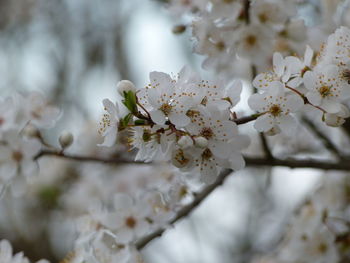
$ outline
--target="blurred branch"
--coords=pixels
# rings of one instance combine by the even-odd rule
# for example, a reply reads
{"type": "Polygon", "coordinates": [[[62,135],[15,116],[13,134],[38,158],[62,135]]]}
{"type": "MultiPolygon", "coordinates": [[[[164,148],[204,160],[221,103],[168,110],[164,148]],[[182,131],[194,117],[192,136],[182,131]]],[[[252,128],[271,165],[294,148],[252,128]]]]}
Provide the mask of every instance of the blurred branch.
{"type": "MultiPolygon", "coordinates": [[[[245,157],[246,166],[269,166],[273,167],[276,166],[280,166],[292,168],[312,168],[326,170],[331,170],[350,171],[350,162],[347,160],[342,160],[338,162],[334,162],[322,160],[310,159],[302,159],[302,160],[290,158],[289,159],[267,158],[266,157],[262,158],[245,157]]],[[[53,151],[43,150],[35,157],[35,161],[36,160],[44,156],[50,156],[72,160],[86,162],[98,162],[102,163],[115,165],[126,164],[148,164],[141,161],[134,161],[129,159],[117,158],[108,158],[89,156],[84,156],[69,154],[67,154],[61,151],[53,151]]]]}
{"type": "Polygon", "coordinates": [[[264,154],[266,158],[267,159],[272,160],[273,158],[273,156],[270,150],[266,137],[264,133],[259,133],[259,134],[261,141],[264,152],[264,154]]]}
{"type": "Polygon", "coordinates": [[[310,159],[305,159],[301,160],[289,158],[284,160],[275,158],[271,159],[263,158],[256,158],[246,157],[246,166],[280,166],[292,168],[311,168],[327,170],[350,171],[350,163],[348,160],[344,160],[337,162],[326,161],[322,160],[310,159]]]}
{"type": "Polygon", "coordinates": [[[44,156],[49,156],[67,159],[76,161],[89,162],[98,162],[108,164],[120,165],[121,164],[147,164],[147,163],[139,161],[129,160],[121,158],[107,158],[92,156],[84,156],[71,154],[67,154],[61,151],[42,150],[34,159],[36,160],[44,156]]]}
{"type": "MultiPolygon", "coordinates": [[[[196,194],[194,199],[192,203],[185,206],[181,209],[178,212],[176,217],[169,222],[171,225],[178,221],[179,220],[187,216],[197,207],[198,207],[205,198],[219,186],[222,185],[226,177],[231,174],[232,170],[227,169],[222,172],[214,183],[205,187],[202,191],[196,194]]],[[[140,249],[144,248],[147,244],[156,238],[161,236],[165,232],[166,228],[160,228],[154,232],[149,235],[146,236],[135,243],[135,247],[140,250],[140,249]]]]}
{"type": "Polygon", "coordinates": [[[343,159],[344,157],[344,156],[337,148],[334,144],[327,136],[323,134],[319,128],[311,121],[306,118],[302,118],[303,123],[321,140],[323,144],[326,148],[328,150],[337,156],[338,158],[343,159]]]}

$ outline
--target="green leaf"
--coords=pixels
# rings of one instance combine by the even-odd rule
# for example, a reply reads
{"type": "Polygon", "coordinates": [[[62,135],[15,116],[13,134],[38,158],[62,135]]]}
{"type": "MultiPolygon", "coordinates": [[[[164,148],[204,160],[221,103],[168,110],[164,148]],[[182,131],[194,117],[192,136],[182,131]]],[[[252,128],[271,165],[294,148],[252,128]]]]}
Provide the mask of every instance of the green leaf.
{"type": "Polygon", "coordinates": [[[137,99],[135,93],[131,91],[125,92],[124,90],[124,98],[126,98],[122,101],[123,103],[131,113],[137,113],[137,99]]]}
{"type": "Polygon", "coordinates": [[[131,114],[133,113],[130,113],[126,115],[120,122],[121,126],[120,128],[125,128],[129,123],[133,115],[131,114]]]}

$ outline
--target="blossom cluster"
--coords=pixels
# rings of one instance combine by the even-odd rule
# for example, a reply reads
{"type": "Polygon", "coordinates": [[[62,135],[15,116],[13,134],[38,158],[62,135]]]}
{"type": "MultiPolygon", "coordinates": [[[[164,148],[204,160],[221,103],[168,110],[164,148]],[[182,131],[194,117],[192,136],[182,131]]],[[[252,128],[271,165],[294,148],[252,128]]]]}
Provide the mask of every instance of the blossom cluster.
{"type": "Polygon", "coordinates": [[[12,97],[0,98],[0,188],[0,192],[5,190],[9,185],[14,193],[21,193],[26,179],[37,172],[37,165],[35,158],[40,151],[43,145],[40,139],[40,134],[39,129],[46,128],[52,128],[60,115],[59,109],[54,106],[50,105],[43,95],[37,92],[33,92],[26,95],[16,94],[12,97]]]}
{"type": "Polygon", "coordinates": [[[150,167],[146,165],[120,168],[122,173],[111,180],[105,180],[106,170],[97,175],[86,173],[89,177],[78,183],[64,199],[64,203],[73,210],[82,209],[84,210],[81,216],[77,218],[77,229],[79,236],[75,243],[74,262],[79,263],[98,262],[102,263],[113,262],[143,262],[141,257],[136,248],[137,242],[154,231],[167,227],[182,207],[193,199],[193,189],[177,171],[169,171],[167,166],[160,166],[150,167]],[[85,203],[87,197],[91,199],[93,205],[85,203]],[[100,185],[96,185],[97,178],[101,181],[100,185]],[[118,193],[114,192],[117,187],[118,193]],[[92,198],[91,193],[95,193],[92,198]],[[97,191],[101,194],[96,195],[97,191]]]}
{"type": "Polygon", "coordinates": [[[182,1],[172,0],[169,5],[169,10],[176,13],[180,13],[185,14],[191,12],[195,15],[192,22],[192,33],[195,40],[195,52],[207,56],[202,65],[206,69],[211,69],[231,77],[243,61],[248,61],[261,68],[265,68],[269,64],[269,60],[273,52],[277,51],[282,53],[288,55],[300,52],[300,48],[307,38],[307,34],[306,27],[303,20],[296,17],[297,12],[296,1],[292,0],[269,0],[249,1],[243,0],[223,1],[219,0],[193,1],[182,1]]]}
{"type": "Polygon", "coordinates": [[[257,119],[254,126],[258,131],[273,135],[282,131],[288,134],[293,134],[297,125],[292,115],[297,112],[301,113],[309,112],[315,110],[321,113],[321,119],[329,126],[335,127],[340,126],[344,123],[346,118],[350,117],[350,112],[346,103],[350,96],[350,72],[349,64],[350,30],[345,27],[341,27],[333,34],[329,36],[327,41],[322,47],[320,52],[316,58],[312,49],[308,45],[303,59],[293,56],[284,57],[279,53],[274,53],[273,60],[273,67],[272,71],[258,74],[253,82],[253,86],[259,91],[250,97],[248,102],[251,108],[257,111],[260,115],[257,119]]]}
{"type": "Polygon", "coordinates": [[[137,90],[131,82],[120,82],[119,89],[124,98],[123,102],[128,111],[124,116],[120,112],[121,105],[115,104],[106,98],[103,103],[107,112],[103,117],[101,124],[100,133],[105,136],[105,142],[101,145],[110,146],[114,144],[118,130],[127,129],[130,135],[128,140],[131,147],[137,149],[136,160],[148,162],[155,160],[171,161],[173,165],[185,173],[200,174],[202,180],[206,183],[212,183],[223,168],[240,169],[244,167],[244,160],[241,154],[241,150],[248,145],[249,141],[247,137],[239,133],[233,108],[239,102],[242,84],[239,80],[227,85],[222,82],[211,82],[202,80],[185,66],[175,79],[163,72],[150,72],[150,83],[144,88],[137,90]]]}

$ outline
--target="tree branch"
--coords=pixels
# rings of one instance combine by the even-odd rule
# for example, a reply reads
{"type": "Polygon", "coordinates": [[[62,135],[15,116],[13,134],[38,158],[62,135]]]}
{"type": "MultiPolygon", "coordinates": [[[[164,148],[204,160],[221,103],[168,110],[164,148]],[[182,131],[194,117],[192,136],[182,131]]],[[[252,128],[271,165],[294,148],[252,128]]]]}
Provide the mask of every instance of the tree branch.
{"type": "MultiPolygon", "coordinates": [[[[174,223],[190,214],[194,209],[200,205],[203,200],[219,186],[222,185],[226,177],[231,174],[232,170],[227,169],[222,172],[214,183],[205,187],[202,191],[195,195],[195,198],[192,203],[185,206],[182,209],[178,211],[177,216],[168,223],[173,224],[175,224],[174,223]]],[[[135,243],[135,247],[139,250],[143,248],[150,242],[156,238],[162,236],[162,235],[166,230],[166,228],[161,228],[146,236],[135,243]]]]}
{"type": "MultiPolygon", "coordinates": [[[[338,163],[330,162],[319,161],[311,159],[302,160],[288,159],[284,160],[280,159],[256,158],[251,158],[247,157],[245,158],[247,166],[283,166],[291,168],[313,168],[327,170],[339,170],[350,171],[350,162],[343,161],[338,163]]],[[[222,185],[227,176],[234,172],[230,169],[226,169],[219,175],[216,181],[212,184],[204,188],[202,191],[195,195],[194,201],[190,204],[184,207],[179,211],[174,219],[170,221],[171,226],[172,225],[183,218],[187,216],[196,208],[200,205],[205,198],[219,186],[222,185]]],[[[135,243],[135,247],[140,250],[145,247],[148,243],[157,238],[162,236],[162,235],[166,230],[166,228],[161,228],[146,236],[135,243]]]]}
{"type": "Polygon", "coordinates": [[[118,158],[107,158],[91,156],[83,156],[71,154],[67,154],[61,151],[56,151],[42,150],[34,159],[36,160],[44,156],[50,156],[67,159],[76,161],[89,162],[98,162],[102,163],[115,165],[126,164],[148,164],[140,161],[136,161],[128,159],[118,158]]]}
{"type": "Polygon", "coordinates": [[[306,118],[302,118],[303,123],[321,140],[323,144],[326,148],[328,150],[334,154],[339,158],[341,159],[345,158],[342,153],[341,153],[330,139],[322,133],[318,127],[311,121],[306,118]]]}
{"type": "Polygon", "coordinates": [[[267,139],[264,133],[259,133],[259,134],[261,141],[264,152],[266,159],[271,160],[273,159],[273,156],[271,152],[268,144],[267,139]]]}
{"type": "MultiPolygon", "coordinates": [[[[245,157],[246,166],[280,166],[292,168],[311,168],[327,170],[350,171],[350,162],[347,160],[343,160],[336,162],[322,160],[312,159],[292,159],[294,158],[285,159],[269,158],[265,157],[263,158],[245,157]]],[[[129,159],[117,158],[106,158],[100,157],[82,156],[70,154],[66,154],[62,152],[43,150],[35,157],[35,161],[36,160],[44,156],[50,156],[72,160],[86,162],[97,162],[114,165],[127,164],[148,164],[141,161],[134,161],[129,159]]]]}

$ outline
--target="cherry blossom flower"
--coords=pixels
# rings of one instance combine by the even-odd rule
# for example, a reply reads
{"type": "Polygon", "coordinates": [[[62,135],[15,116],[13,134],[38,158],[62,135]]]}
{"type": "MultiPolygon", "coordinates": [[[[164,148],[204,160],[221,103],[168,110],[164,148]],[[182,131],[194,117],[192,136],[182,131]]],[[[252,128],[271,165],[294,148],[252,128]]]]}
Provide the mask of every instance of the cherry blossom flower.
{"type": "Polygon", "coordinates": [[[313,50],[308,46],[307,45],[305,52],[303,61],[298,58],[294,56],[290,56],[285,58],[285,62],[287,66],[287,70],[291,73],[292,79],[288,82],[288,86],[295,88],[302,84],[304,75],[307,72],[312,69],[313,50]]]}
{"type": "Polygon", "coordinates": [[[193,101],[190,93],[186,91],[187,86],[183,87],[177,87],[176,89],[175,81],[167,74],[159,72],[151,72],[150,75],[151,84],[146,88],[148,101],[153,109],[149,112],[153,121],[158,124],[162,125],[168,120],[176,126],[179,127],[184,127],[191,121],[186,115],[187,110],[193,105],[193,101]]]}
{"type": "Polygon", "coordinates": [[[133,148],[137,148],[138,152],[135,157],[135,160],[141,160],[147,162],[157,159],[166,159],[169,148],[175,141],[175,134],[169,134],[168,136],[166,131],[165,133],[165,126],[163,127],[159,125],[154,125],[153,127],[145,126],[139,126],[130,128],[131,134],[129,138],[129,143],[133,148]]]}
{"type": "Polygon", "coordinates": [[[101,145],[100,143],[99,146],[105,146],[109,147],[115,144],[117,138],[118,130],[119,119],[120,117],[118,105],[114,103],[107,99],[104,99],[103,102],[104,108],[108,112],[104,114],[100,123],[99,133],[104,137],[104,141],[101,145]]]}
{"type": "Polygon", "coordinates": [[[287,72],[286,67],[287,63],[286,61],[280,53],[276,52],[273,56],[273,71],[271,72],[267,72],[261,73],[256,76],[253,81],[253,86],[261,90],[265,90],[269,88],[272,82],[281,82],[285,83],[289,80],[290,76],[290,72],[287,72]]]}
{"type": "Polygon", "coordinates": [[[40,128],[52,128],[60,116],[60,111],[57,107],[50,105],[41,93],[37,92],[33,92],[28,95],[24,100],[24,111],[28,119],[31,123],[40,128]]]}
{"type": "Polygon", "coordinates": [[[16,130],[11,130],[3,133],[3,140],[7,143],[0,146],[0,177],[4,182],[14,179],[15,176],[21,174],[28,176],[33,175],[37,170],[37,164],[34,160],[34,157],[38,154],[41,148],[41,143],[35,139],[23,139],[18,135],[16,130]]]}
{"type": "Polygon", "coordinates": [[[272,54],[272,47],[271,38],[273,32],[268,28],[258,25],[252,24],[237,30],[237,38],[236,42],[237,52],[238,56],[254,61],[258,65],[262,65],[266,64],[267,54],[272,54]]]}
{"type": "Polygon", "coordinates": [[[123,194],[117,194],[114,199],[114,206],[115,212],[109,216],[108,221],[105,222],[107,226],[115,231],[118,242],[125,244],[134,241],[139,238],[146,234],[149,229],[149,223],[146,218],[150,213],[150,207],[145,203],[140,200],[136,203],[130,196],[123,194]]]}
{"type": "Polygon", "coordinates": [[[254,94],[250,97],[248,101],[249,105],[252,109],[257,111],[261,114],[255,122],[254,126],[258,131],[262,132],[266,132],[277,126],[284,132],[288,134],[292,134],[296,126],[295,119],[289,114],[300,110],[304,103],[302,98],[300,96],[293,93],[285,93],[284,90],[277,87],[271,86],[266,93],[260,94],[254,94]]]}
{"type": "Polygon", "coordinates": [[[350,97],[350,89],[346,89],[343,85],[341,85],[338,77],[339,73],[338,71],[338,67],[334,65],[329,65],[324,67],[315,69],[315,71],[310,71],[306,72],[303,79],[305,87],[308,89],[306,96],[311,103],[324,109],[329,113],[335,113],[341,110],[341,106],[340,102],[350,97]]]}

